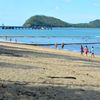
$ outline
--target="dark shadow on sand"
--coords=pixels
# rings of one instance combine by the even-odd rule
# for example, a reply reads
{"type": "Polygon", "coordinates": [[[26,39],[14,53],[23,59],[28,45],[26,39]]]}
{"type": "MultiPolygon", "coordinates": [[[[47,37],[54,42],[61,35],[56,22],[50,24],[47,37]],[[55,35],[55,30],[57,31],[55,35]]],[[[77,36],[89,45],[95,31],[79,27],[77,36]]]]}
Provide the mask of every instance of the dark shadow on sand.
{"type": "Polygon", "coordinates": [[[94,91],[96,90],[87,90],[82,87],[78,88],[75,88],[75,85],[73,89],[67,86],[55,85],[50,84],[46,85],[42,84],[37,85],[33,84],[29,85],[31,84],[27,82],[21,82],[15,81],[17,82],[9,81],[0,81],[0,100],[100,100],[100,92],[94,91]]]}
{"type": "MultiPolygon", "coordinates": [[[[99,64],[100,66],[100,61],[95,60],[91,59],[87,59],[79,57],[77,57],[66,55],[57,54],[53,54],[46,52],[45,53],[41,51],[42,52],[34,50],[32,51],[31,49],[31,51],[27,49],[23,49],[15,47],[12,47],[0,46],[0,55],[12,56],[17,57],[38,57],[51,58],[64,59],[71,60],[76,62],[80,60],[81,61],[82,61],[87,64],[92,64],[89,66],[94,67],[95,64],[95,67],[100,67],[99,64]]],[[[84,65],[83,67],[85,67],[84,65]]]]}
{"type": "Polygon", "coordinates": [[[20,64],[15,64],[11,63],[3,62],[0,61],[0,68],[7,68],[5,67],[10,68],[14,68],[19,69],[17,68],[22,69],[43,69],[43,68],[32,65],[28,65],[22,64],[24,65],[20,64]]]}

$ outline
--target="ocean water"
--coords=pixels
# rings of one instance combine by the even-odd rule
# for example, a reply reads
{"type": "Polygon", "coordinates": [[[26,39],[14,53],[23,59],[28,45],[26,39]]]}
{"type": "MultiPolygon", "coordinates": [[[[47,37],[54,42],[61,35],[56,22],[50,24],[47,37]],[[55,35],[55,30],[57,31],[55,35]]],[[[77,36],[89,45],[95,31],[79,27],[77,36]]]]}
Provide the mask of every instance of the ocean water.
{"type": "Polygon", "coordinates": [[[100,54],[100,28],[54,28],[51,30],[52,29],[41,30],[35,29],[37,30],[33,29],[34,30],[30,29],[0,29],[0,41],[7,41],[16,42],[16,41],[20,43],[35,44],[52,44],[47,47],[54,48],[54,45],[53,44],[58,43],[59,45],[58,44],[58,49],[61,49],[61,45],[59,44],[63,43],[67,44],[64,46],[64,50],[80,51],[80,45],[86,46],[86,44],[89,48],[90,49],[93,45],[94,47],[94,49],[96,54],[100,54]]]}

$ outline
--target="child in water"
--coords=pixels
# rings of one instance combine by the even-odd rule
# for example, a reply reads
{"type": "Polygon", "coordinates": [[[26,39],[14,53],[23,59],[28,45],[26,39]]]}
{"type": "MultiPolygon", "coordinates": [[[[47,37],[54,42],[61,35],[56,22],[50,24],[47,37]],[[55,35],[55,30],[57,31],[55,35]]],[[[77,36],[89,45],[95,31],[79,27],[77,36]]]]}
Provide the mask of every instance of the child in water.
{"type": "Polygon", "coordinates": [[[92,46],[90,53],[91,53],[91,57],[95,57],[94,54],[94,47],[92,46]]]}

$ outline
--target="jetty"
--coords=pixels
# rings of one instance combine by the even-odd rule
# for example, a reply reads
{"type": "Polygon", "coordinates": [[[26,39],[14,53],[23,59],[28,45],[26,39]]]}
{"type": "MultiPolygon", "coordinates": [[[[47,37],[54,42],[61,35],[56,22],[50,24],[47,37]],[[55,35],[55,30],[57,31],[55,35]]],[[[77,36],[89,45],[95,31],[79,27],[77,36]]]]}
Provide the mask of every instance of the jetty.
{"type": "Polygon", "coordinates": [[[48,29],[46,30],[51,29],[53,28],[50,26],[41,26],[37,25],[37,26],[28,27],[20,26],[0,26],[0,29],[38,29],[45,30],[48,29]]]}

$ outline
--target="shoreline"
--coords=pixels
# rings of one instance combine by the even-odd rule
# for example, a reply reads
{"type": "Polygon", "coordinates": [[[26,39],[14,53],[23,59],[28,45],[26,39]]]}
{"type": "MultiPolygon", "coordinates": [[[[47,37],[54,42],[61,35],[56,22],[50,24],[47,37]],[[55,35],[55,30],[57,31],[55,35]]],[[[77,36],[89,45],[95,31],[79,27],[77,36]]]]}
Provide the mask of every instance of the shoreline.
{"type": "Polygon", "coordinates": [[[90,57],[82,56],[77,52],[67,51],[55,49],[46,48],[46,47],[37,46],[29,45],[14,43],[8,43],[0,42],[0,98],[5,100],[9,99],[10,100],[50,100],[75,100],[100,100],[100,56],[96,54],[96,57],[91,59],[90,57]]]}
{"type": "MultiPolygon", "coordinates": [[[[79,55],[78,56],[80,55],[81,56],[80,52],[75,50],[66,50],[58,48],[57,49],[55,48],[51,48],[44,46],[43,47],[40,43],[40,45],[36,44],[32,44],[20,43],[10,42],[6,42],[0,41],[0,45],[8,46],[17,47],[19,47],[24,48],[22,47],[21,46],[21,45],[24,46],[25,49],[29,48],[34,49],[36,48],[37,49],[49,51],[52,50],[50,51],[55,51],[55,50],[60,53],[61,53],[61,52],[65,54],[66,53],[67,55],[67,51],[69,53],[73,53],[71,54],[75,53],[79,55]],[[27,47],[25,47],[26,44],[27,47]],[[15,43],[15,46],[14,45],[15,43]]],[[[100,55],[100,54],[95,54],[95,56],[99,57],[100,55]]],[[[62,44],[57,44],[60,45],[62,44]]],[[[89,53],[89,55],[90,55],[90,54],[89,53]]],[[[85,56],[84,55],[84,57],[85,57],[85,56]]]]}

